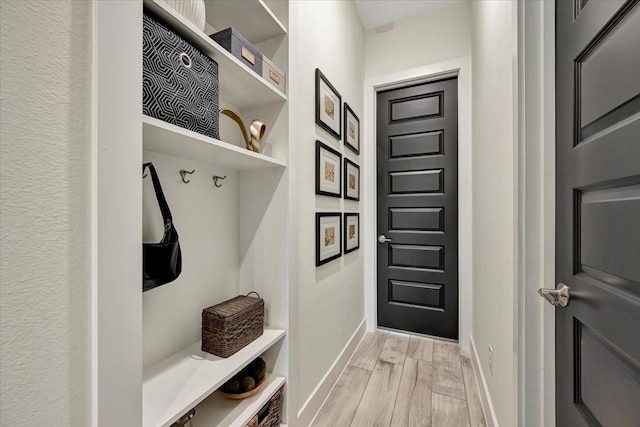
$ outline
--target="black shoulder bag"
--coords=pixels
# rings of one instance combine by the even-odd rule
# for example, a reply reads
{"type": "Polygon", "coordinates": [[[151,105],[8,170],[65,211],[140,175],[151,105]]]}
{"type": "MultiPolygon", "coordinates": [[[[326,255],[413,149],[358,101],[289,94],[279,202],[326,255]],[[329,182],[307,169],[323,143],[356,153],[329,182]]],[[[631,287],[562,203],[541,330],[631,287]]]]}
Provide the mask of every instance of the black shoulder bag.
{"type": "Polygon", "coordinates": [[[173,224],[172,216],[164,195],[156,170],[152,163],[145,163],[143,166],[143,174],[146,168],[149,168],[157,200],[162,214],[164,226],[164,233],[162,239],[159,243],[143,243],[143,292],[168,283],[173,281],[181,274],[182,263],[181,252],[179,243],[178,234],[173,224]]]}

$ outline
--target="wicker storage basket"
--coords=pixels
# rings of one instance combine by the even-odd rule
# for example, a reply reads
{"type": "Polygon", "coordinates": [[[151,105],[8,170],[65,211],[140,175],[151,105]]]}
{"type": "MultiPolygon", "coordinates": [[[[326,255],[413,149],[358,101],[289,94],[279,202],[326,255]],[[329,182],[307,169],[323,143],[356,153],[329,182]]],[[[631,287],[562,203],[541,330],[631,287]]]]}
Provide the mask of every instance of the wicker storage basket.
{"type": "Polygon", "coordinates": [[[281,418],[281,405],[283,388],[281,387],[263,407],[257,415],[253,417],[246,427],[279,427],[281,418]]]}
{"type": "Polygon", "coordinates": [[[263,334],[264,320],[264,299],[247,296],[239,296],[232,299],[202,310],[202,343],[201,347],[203,351],[225,358],[231,356],[263,334]]]}

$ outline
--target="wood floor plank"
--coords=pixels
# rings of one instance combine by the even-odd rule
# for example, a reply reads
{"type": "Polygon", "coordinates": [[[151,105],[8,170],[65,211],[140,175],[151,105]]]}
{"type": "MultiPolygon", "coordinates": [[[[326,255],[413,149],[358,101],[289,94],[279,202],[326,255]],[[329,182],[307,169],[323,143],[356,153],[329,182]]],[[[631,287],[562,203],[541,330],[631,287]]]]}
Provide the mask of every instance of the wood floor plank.
{"type": "Polygon", "coordinates": [[[466,399],[461,363],[457,344],[435,340],[433,354],[433,392],[439,393],[460,399],[466,399]]]}
{"type": "Polygon", "coordinates": [[[321,427],[349,426],[352,421],[371,375],[370,371],[351,366],[347,366],[314,420],[311,426],[321,427]]]}
{"type": "Polygon", "coordinates": [[[402,365],[406,356],[410,337],[392,334],[389,334],[379,355],[379,360],[391,363],[402,365]]]}
{"type": "Polygon", "coordinates": [[[407,357],[418,359],[429,362],[433,361],[433,339],[424,337],[415,336],[411,335],[410,339],[407,353],[407,357]]]}
{"type": "Polygon", "coordinates": [[[468,407],[471,427],[485,427],[486,425],[480,399],[475,374],[470,360],[462,356],[461,361],[466,394],[466,399],[468,407]]]}
{"type": "MultiPolygon", "coordinates": [[[[379,360],[372,373],[353,420],[350,427],[388,427],[390,424],[402,373],[403,367],[400,365],[379,360]]],[[[341,426],[337,422],[333,426],[341,426]]]]}
{"type": "Polygon", "coordinates": [[[457,343],[438,340],[434,340],[433,347],[433,362],[439,362],[459,364],[459,348],[457,343]]]}
{"type": "Polygon", "coordinates": [[[375,367],[378,360],[378,357],[386,340],[388,334],[384,331],[378,331],[366,334],[361,341],[349,362],[349,365],[372,371],[375,367]]]}
{"type": "Polygon", "coordinates": [[[391,427],[427,427],[431,426],[432,371],[431,362],[406,357],[405,361],[392,419],[391,427]]]}
{"type": "Polygon", "coordinates": [[[436,427],[469,427],[469,415],[466,402],[463,400],[433,392],[432,397],[432,426],[436,427]]]}
{"type": "Polygon", "coordinates": [[[456,365],[452,363],[443,363],[433,362],[433,383],[432,387],[434,392],[443,394],[460,399],[466,399],[466,395],[465,391],[460,362],[456,365]]]}

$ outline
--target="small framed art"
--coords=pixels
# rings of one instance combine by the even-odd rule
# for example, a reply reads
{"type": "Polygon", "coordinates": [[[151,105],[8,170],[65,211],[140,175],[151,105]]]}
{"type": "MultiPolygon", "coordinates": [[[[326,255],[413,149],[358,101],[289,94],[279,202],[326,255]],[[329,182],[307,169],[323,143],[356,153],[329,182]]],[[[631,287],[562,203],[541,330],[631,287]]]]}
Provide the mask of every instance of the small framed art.
{"type": "Polygon", "coordinates": [[[360,184],[359,167],[357,164],[345,157],[344,160],[344,171],[345,175],[344,184],[344,199],[354,200],[358,201],[360,189],[359,184],[360,184]]]}
{"type": "Polygon", "coordinates": [[[339,140],[341,137],[341,119],[342,112],[341,97],[339,93],[322,73],[319,69],[316,69],[316,123],[339,140]]]}
{"type": "Polygon", "coordinates": [[[360,129],[359,120],[353,111],[345,101],[344,106],[344,139],[345,145],[357,154],[359,154],[360,138],[360,129]]]}
{"type": "Polygon", "coordinates": [[[352,252],[359,249],[359,213],[344,213],[344,254],[352,252]]]}
{"type": "Polygon", "coordinates": [[[316,266],[322,265],[340,257],[342,252],[342,245],[341,241],[342,235],[342,217],[341,213],[316,213],[316,266]]]}
{"type": "Polygon", "coordinates": [[[320,141],[316,141],[316,194],[334,197],[341,197],[342,157],[339,152],[324,144],[320,141]]]}

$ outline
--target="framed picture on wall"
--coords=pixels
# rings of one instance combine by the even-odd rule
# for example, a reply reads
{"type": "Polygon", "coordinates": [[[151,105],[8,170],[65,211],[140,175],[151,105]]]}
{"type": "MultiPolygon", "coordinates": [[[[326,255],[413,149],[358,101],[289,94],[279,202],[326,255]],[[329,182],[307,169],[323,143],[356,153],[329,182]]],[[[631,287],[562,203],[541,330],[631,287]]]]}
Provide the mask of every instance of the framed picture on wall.
{"type": "Polygon", "coordinates": [[[359,188],[360,180],[360,173],[359,166],[355,163],[345,157],[344,162],[345,177],[344,182],[344,199],[354,200],[358,201],[359,197],[360,187],[359,188]]]}
{"type": "Polygon", "coordinates": [[[342,233],[342,217],[341,213],[316,213],[316,266],[322,265],[340,257],[342,253],[342,245],[341,241],[342,233]]]}
{"type": "Polygon", "coordinates": [[[341,119],[342,111],[341,96],[319,69],[316,69],[316,123],[337,139],[341,139],[341,119]]]}
{"type": "Polygon", "coordinates": [[[316,194],[341,198],[342,157],[339,152],[324,144],[320,141],[316,141],[316,194]]]}
{"type": "Polygon", "coordinates": [[[360,140],[360,126],[358,118],[353,111],[345,101],[344,106],[344,141],[346,146],[350,149],[357,154],[359,154],[360,140]]]}
{"type": "Polygon", "coordinates": [[[343,220],[344,228],[344,254],[347,254],[356,250],[359,249],[359,213],[344,213],[344,222],[343,220]]]}

